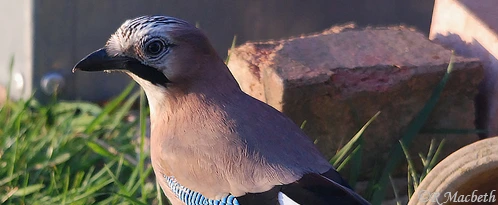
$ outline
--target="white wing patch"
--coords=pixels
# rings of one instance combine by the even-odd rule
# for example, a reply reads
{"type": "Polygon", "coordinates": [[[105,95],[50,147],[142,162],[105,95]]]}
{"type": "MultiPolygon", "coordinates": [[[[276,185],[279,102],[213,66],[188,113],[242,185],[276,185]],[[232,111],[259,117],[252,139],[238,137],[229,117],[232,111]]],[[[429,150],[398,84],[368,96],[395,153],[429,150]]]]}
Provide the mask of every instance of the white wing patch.
{"type": "Polygon", "coordinates": [[[278,195],[278,200],[280,205],[299,205],[298,203],[294,201],[283,193],[281,192],[279,192],[278,195]]]}

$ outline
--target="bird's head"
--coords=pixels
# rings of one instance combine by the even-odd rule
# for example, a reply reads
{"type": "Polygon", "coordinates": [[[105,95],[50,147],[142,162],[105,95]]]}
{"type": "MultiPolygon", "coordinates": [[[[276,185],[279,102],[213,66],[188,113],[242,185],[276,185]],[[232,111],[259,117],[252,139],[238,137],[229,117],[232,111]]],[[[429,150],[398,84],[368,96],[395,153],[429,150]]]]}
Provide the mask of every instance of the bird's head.
{"type": "Polygon", "coordinates": [[[125,21],[121,26],[110,38],[104,47],[90,54],[75,65],[73,72],[77,70],[88,71],[123,71],[128,74],[144,88],[148,95],[159,90],[166,90],[170,88],[180,87],[187,89],[194,84],[203,84],[203,87],[212,85],[220,75],[228,78],[230,82],[234,79],[224,65],[219,70],[221,61],[206,37],[200,30],[185,21],[176,18],[163,16],[143,16],[125,21]]]}

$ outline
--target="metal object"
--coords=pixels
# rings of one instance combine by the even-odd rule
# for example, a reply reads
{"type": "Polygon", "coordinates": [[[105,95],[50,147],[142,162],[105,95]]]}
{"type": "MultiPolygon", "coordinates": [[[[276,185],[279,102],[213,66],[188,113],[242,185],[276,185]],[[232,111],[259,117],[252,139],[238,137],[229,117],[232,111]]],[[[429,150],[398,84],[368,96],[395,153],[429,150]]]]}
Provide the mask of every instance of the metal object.
{"type": "Polygon", "coordinates": [[[46,95],[50,95],[59,93],[64,86],[65,84],[65,80],[63,75],[59,73],[55,72],[51,72],[51,73],[46,74],[42,77],[40,81],[40,85],[42,90],[46,95]]]}
{"type": "Polygon", "coordinates": [[[14,72],[12,75],[11,91],[18,93],[24,93],[25,83],[24,77],[23,77],[22,73],[18,72],[14,72]]]}

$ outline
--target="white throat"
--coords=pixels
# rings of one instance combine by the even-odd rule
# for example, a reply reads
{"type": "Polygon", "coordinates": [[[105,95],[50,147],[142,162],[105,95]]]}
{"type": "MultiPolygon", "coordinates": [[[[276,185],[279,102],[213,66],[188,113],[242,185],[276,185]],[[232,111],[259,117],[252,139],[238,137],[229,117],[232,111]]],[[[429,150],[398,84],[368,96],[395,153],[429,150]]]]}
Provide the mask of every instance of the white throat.
{"type": "Polygon", "coordinates": [[[150,82],[139,77],[131,73],[128,73],[143,89],[145,91],[148,101],[151,113],[156,113],[157,110],[165,103],[166,99],[165,93],[167,92],[165,88],[158,86],[154,85],[150,82]]]}

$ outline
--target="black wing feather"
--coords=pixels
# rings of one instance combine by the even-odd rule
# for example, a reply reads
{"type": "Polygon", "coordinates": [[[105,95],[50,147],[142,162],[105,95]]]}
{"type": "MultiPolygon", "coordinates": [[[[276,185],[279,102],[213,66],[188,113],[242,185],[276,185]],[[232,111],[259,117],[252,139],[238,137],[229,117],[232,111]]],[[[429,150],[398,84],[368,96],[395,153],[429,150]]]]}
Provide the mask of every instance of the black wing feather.
{"type": "Polygon", "coordinates": [[[279,205],[278,198],[278,193],[280,192],[281,186],[276,186],[268,191],[260,193],[249,193],[240,197],[237,197],[237,201],[238,201],[240,205],[279,205]]]}
{"type": "Polygon", "coordinates": [[[321,174],[312,173],[304,175],[301,179],[293,183],[277,186],[266,192],[260,193],[251,193],[237,198],[237,199],[241,205],[279,205],[278,198],[278,193],[281,192],[296,202],[302,205],[328,205],[332,204],[337,205],[367,205],[371,204],[368,202],[352,190],[347,183],[334,169],[330,169],[328,172],[321,174]]]}

